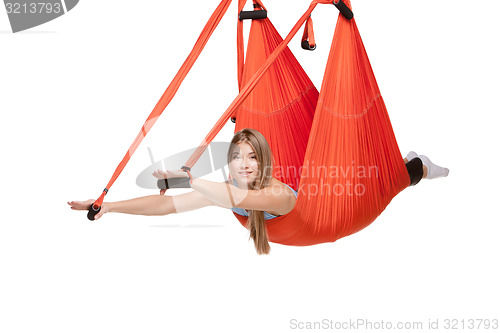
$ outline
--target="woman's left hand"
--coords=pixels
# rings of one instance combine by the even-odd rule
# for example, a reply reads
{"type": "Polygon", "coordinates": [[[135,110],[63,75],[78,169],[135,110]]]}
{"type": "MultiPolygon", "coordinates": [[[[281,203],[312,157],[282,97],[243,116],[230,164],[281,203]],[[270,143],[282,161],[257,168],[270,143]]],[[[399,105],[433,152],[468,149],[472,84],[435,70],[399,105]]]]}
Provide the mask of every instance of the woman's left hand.
{"type": "MultiPolygon", "coordinates": [[[[72,210],[89,210],[91,206],[95,201],[94,199],[90,199],[86,201],[67,201],[68,205],[70,205],[72,210]]],[[[98,220],[102,215],[108,212],[109,212],[109,204],[103,202],[99,213],[95,215],[94,220],[98,220]]]]}

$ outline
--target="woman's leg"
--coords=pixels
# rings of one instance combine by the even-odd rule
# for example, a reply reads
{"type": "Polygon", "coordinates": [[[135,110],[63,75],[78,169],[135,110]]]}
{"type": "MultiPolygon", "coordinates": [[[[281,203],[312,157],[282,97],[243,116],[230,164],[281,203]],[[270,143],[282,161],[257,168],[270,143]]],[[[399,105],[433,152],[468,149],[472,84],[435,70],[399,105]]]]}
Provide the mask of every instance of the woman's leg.
{"type": "MultiPolygon", "coordinates": [[[[426,166],[424,164],[423,166],[423,177],[421,178],[426,178],[427,176],[428,170],[426,166]]],[[[404,162],[405,164],[408,163],[408,159],[406,158],[404,158],[404,162]]]]}
{"type": "Polygon", "coordinates": [[[423,164],[421,159],[417,157],[415,157],[408,162],[405,157],[406,162],[405,165],[407,169],[408,173],[410,177],[410,186],[413,186],[417,184],[421,179],[426,177],[427,173],[427,170],[424,170],[425,166],[423,164]]]}
{"type": "Polygon", "coordinates": [[[431,162],[429,158],[424,155],[418,155],[414,152],[410,152],[404,160],[406,166],[411,180],[410,186],[415,185],[423,178],[431,179],[443,177],[447,177],[449,173],[449,169],[447,168],[441,167],[431,162]]]}

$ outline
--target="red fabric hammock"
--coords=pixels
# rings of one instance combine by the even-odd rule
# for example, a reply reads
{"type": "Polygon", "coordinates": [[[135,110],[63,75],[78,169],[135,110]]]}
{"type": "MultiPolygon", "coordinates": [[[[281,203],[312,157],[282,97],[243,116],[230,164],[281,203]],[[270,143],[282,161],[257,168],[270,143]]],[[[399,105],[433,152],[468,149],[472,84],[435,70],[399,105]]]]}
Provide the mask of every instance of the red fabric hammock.
{"type": "MultiPolygon", "coordinates": [[[[292,172],[299,170],[303,163],[308,140],[319,93],[288,47],[287,46],[262,77],[259,82],[235,112],[236,120],[235,132],[245,128],[251,128],[256,129],[265,136],[274,154],[274,177],[296,189],[299,187],[300,174],[292,172]],[[290,172],[280,169],[285,166],[290,172]]],[[[245,86],[269,56],[283,40],[269,19],[252,21],[249,37],[246,61],[244,65],[242,81],[245,86]]]]}
{"type": "MultiPolygon", "coordinates": [[[[339,15],[312,127],[301,173],[298,198],[294,208],[289,214],[266,221],[270,241],[288,245],[309,245],[334,241],[363,229],[375,220],[394,197],[411,183],[395,138],[387,112],[354,19],[348,20],[339,15]]],[[[246,109],[240,109],[238,128],[250,127],[267,134],[267,138],[276,138],[290,130],[281,126],[269,127],[253,120],[254,115],[243,116],[246,110],[253,109],[250,104],[246,109]]],[[[293,146],[282,142],[280,147],[272,152],[279,154],[293,150],[293,146]]],[[[290,163],[283,158],[277,166],[285,170],[290,163]]],[[[245,226],[247,218],[235,213],[239,221],[245,226]]],[[[349,1],[344,2],[350,7],[349,1]]],[[[282,122],[287,123],[285,117],[282,122]]]]}
{"type": "MultiPolygon", "coordinates": [[[[238,30],[238,77],[241,91],[184,166],[192,167],[229,118],[236,115],[237,125],[235,130],[251,127],[263,133],[271,144],[276,163],[274,167],[283,170],[301,170],[296,174],[285,174],[277,178],[289,184],[299,184],[297,202],[290,214],[266,221],[270,241],[283,244],[302,246],[334,241],[365,228],[382,212],[394,196],[409,185],[410,181],[391,126],[390,121],[354,19],[348,21],[340,14],[310,132],[309,128],[317,93],[302,69],[286,46],[319,3],[332,4],[331,0],[313,0],[310,6],[283,41],[267,19],[253,22],[245,67],[242,63],[241,23],[238,30]]],[[[158,103],[102,194],[93,206],[99,208],[109,188],[121,172],[130,157],[173,96],[229,5],[230,0],[223,0],[207,24],[195,47],[176,77],[158,103]]],[[[246,225],[246,218],[235,214],[242,224],[246,225]]],[[[240,10],[245,2],[241,0],[239,4],[240,10]]]]}

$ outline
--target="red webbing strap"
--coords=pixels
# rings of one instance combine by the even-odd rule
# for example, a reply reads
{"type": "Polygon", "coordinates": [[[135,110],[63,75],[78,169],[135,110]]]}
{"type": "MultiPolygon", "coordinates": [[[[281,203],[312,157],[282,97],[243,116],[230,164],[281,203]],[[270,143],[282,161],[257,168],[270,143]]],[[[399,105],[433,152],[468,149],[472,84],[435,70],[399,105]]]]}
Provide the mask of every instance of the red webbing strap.
{"type": "Polygon", "coordinates": [[[309,45],[312,49],[315,45],[315,42],[313,26],[313,22],[311,17],[309,17],[306,22],[303,35],[302,37],[302,41],[308,41],[309,43],[309,45]]]}
{"type": "MultiPolygon", "coordinates": [[[[243,21],[238,19],[237,28],[237,65],[238,87],[241,91],[241,84],[243,72],[244,60],[244,51],[243,28],[243,21]]],[[[238,15],[243,9],[246,3],[246,0],[239,0],[238,5],[238,15]]]]}
{"type": "MultiPolygon", "coordinates": [[[[243,26],[243,20],[238,19],[237,30],[237,62],[238,70],[237,68],[238,78],[238,87],[241,91],[241,86],[243,73],[244,61],[244,53],[245,53],[244,49],[243,26]]],[[[247,1],[248,0],[239,0],[238,5],[238,15],[243,9],[247,1]]],[[[254,0],[253,3],[259,5],[263,10],[267,10],[259,0],[254,0]]]]}
{"type": "Polygon", "coordinates": [[[235,111],[249,94],[269,68],[274,62],[295,35],[302,25],[307,19],[318,3],[319,4],[332,4],[334,0],[313,0],[308,9],[297,22],[284,40],[280,43],[263,64],[241,90],[240,92],[220,118],[195,151],[184,165],[190,168],[194,165],[201,156],[211,142],[224,126],[230,118],[234,115],[235,111]]]}
{"type": "Polygon", "coordinates": [[[231,0],[222,0],[206,24],[201,33],[192,50],[176,75],[158,102],[142,127],[140,131],[115,171],[105,189],[93,205],[96,209],[101,206],[107,192],[121,173],[124,168],[144,138],[176,93],[184,79],[196,61],[208,41],[210,37],[229,7],[231,0]]]}

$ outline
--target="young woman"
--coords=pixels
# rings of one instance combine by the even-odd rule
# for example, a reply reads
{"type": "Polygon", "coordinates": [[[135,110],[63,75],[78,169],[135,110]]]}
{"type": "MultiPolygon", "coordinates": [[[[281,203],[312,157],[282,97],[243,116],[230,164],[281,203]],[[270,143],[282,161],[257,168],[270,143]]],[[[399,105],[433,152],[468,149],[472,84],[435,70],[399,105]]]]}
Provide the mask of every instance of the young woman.
{"type": "MultiPolygon", "coordinates": [[[[296,191],[273,177],[273,162],[272,153],[266,140],[260,132],[247,128],[236,133],[231,142],[227,156],[231,179],[223,183],[214,182],[201,179],[190,179],[190,174],[183,171],[156,171],[152,174],[159,179],[166,179],[169,184],[181,179],[180,187],[190,187],[195,191],[175,196],[165,196],[163,189],[160,195],[154,195],[116,202],[104,202],[101,207],[101,211],[95,216],[95,221],[108,212],[114,212],[141,215],[164,215],[189,211],[208,206],[217,206],[231,209],[237,214],[248,216],[248,228],[258,254],[269,254],[270,246],[268,241],[265,221],[290,212],[294,207],[297,195],[296,191]]],[[[419,156],[411,151],[405,159],[406,166],[410,175],[411,185],[415,185],[423,178],[429,179],[447,176],[449,170],[435,165],[425,156],[419,156]]],[[[72,201],[68,203],[73,210],[88,210],[95,200],[90,199],[86,201],[72,201]]]]}

